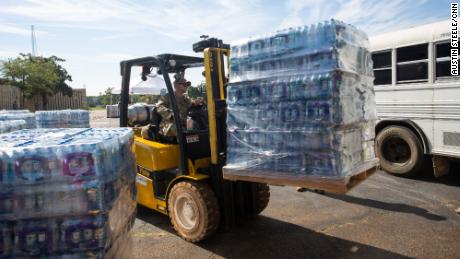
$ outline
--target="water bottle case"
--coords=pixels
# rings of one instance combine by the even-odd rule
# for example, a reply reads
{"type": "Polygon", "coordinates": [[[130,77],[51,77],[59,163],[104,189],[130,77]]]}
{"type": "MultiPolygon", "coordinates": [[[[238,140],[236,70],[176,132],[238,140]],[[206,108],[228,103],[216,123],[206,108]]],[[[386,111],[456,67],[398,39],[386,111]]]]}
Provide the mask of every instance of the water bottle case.
{"type": "Polygon", "coordinates": [[[45,157],[37,156],[32,156],[28,157],[22,157],[18,159],[15,163],[15,174],[17,178],[26,182],[37,182],[47,180],[51,178],[51,173],[50,169],[48,165],[48,161],[45,157]]]}
{"type": "Polygon", "coordinates": [[[95,176],[94,161],[91,153],[85,152],[81,152],[77,153],[73,153],[68,155],[64,158],[63,165],[64,163],[63,170],[63,174],[72,177],[76,181],[81,181],[95,176]]]}
{"type": "Polygon", "coordinates": [[[6,121],[0,121],[0,134],[6,133],[18,130],[25,129],[27,126],[27,124],[25,120],[8,120],[6,121]]]}
{"type": "MultiPolygon", "coordinates": [[[[35,120],[35,116],[34,114],[29,112],[30,111],[20,112],[16,112],[6,111],[2,113],[0,113],[0,121],[5,123],[8,124],[14,125],[19,124],[17,123],[22,124],[23,123],[15,122],[11,122],[14,121],[18,121],[16,120],[25,121],[26,124],[23,126],[19,126],[24,128],[31,129],[36,127],[35,120]]],[[[1,130],[1,123],[0,125],[0,132],[1,130]]]]}
{"type": "Polygon", "coordinates": [[[99,216],[95,217],[85,217],[77,219],[70,219],[64,220],[62,224],[60,225],[61,233],[60,243],[59,247],[61,252],[72,252],[79,251],[92,250],[100,248],[104,248],[107,237],[107,227],[108,227],[105,223],[106,221],[103,216],[99,216]]]}

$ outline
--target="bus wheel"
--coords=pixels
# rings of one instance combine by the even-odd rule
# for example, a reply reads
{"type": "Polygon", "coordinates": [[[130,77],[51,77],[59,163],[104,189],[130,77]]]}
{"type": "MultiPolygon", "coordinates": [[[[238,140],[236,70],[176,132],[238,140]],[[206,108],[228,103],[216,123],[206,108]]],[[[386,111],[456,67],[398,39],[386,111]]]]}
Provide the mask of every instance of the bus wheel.
{"type": "Polygon", "coordinates": [[[270,198],[270,189],[269,185],[261,183],[258,183],[256,186],[257,189],[256,194],[256,214],[260,214],[267,206],[269,202],[270,198]]]}
{"type": "Polygon", "coordinates": [[[200,241],[216,231],[220,222],[220,212],[217,199],[214,193],[211,189],[209,185],[199,182],[193,182],[186,181],[177,183],[173,186],[168,198],[168,209],[171,222],[178,234],[187,241],[196,242],[200,241]]]}
{"type": "Polygon", "coordinates": [[[383,129],[377,136],[375,142],[376,149],[375,147],[377,157],[380,159],[380,165],[385,171],[389,173],[406,177],[416,176],[423,162],[423,149],[419,139],[412,131],[404,127],[398,126],[390,126],[383,129]]]}

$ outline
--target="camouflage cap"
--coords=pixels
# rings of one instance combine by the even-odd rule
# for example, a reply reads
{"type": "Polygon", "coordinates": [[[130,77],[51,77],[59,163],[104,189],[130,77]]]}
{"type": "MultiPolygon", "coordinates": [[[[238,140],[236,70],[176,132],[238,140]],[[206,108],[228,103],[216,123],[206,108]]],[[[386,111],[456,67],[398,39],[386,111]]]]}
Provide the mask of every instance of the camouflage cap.
{"type": "Polygon", "coordinates": [[[178,77],[180,78],[175,78],[174,83],[174,85],[182,84],[188,87],[189,86],[191,85],[190,81],[188,81],[184,78],[182,77],[178,77]]]}

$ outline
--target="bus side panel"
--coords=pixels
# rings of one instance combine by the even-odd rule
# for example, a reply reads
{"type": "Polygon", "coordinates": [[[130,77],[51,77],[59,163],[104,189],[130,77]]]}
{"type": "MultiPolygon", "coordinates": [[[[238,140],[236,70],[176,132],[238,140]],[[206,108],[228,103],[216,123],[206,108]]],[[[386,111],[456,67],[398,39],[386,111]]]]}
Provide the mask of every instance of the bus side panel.
{"type": "Polygon", "coordinates": [[[435,82],[433,107],[434,129],[433,154],[445,155],[460,158],[460,81],[456,81],[450,80],[450,82],[435,82]]]}
{"type": "Polygon", "coordinates": [[[433,85],[424,83],[425,84],[399,84],[395,86],[375,86],[376,102],[377,115],[379,120],[389,120],[393,119],[398,120],[410,120],[416,124],[423,132],[426,138],[428,147],[428,154],[433,148],[433,135],[434,137],[433,127],[434,123],[433,118],[433,85]]]}

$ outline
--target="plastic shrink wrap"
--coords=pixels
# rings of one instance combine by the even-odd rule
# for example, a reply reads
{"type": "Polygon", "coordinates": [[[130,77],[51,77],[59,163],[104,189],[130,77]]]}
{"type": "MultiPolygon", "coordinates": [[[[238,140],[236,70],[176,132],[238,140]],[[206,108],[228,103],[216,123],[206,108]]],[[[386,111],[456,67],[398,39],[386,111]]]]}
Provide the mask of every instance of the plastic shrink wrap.
{"type": "Polygon", "coordinates": [[[368,49],[367,35],[351,26],[335,20],[308,26],[279,31],[272,34],[236,42],[232,46],[230,80],[227,90],[228,113],[227,118],[228,131],[227,142],[227,164],[224,168],[224,177],[230,179],[236,176],[249,176],[256,175],[276,180],[291,179],[290,185],[302,186],[301,182],[316,177],[320,179],[343,179],[363,169],[374,166],[377,161],[374,156],[374,128],[376,119],[371,55],[368,49]]]}
{"type": "Polygon", "coordinates": [[[10,114],[21,113],[29,113],[30,111],[25,109],[22,109],[18,110],[0,110],[0,114],[5,114],[12,113],[10,114]]]}
{"type": "Polygon", "coordinates": [[[135,194],[135,163],[131,147],[133,139],[133,132],[128,128],[108,129],[28,129],[0,135],[0,258],[39,256],[49,258],[102,258],[109,255],[117,257],[118,252],[128,250],[120,247],[128,243],[129,231],[134,221],[136,207],[135,194]]]}
{"type": "Polygon", "coordinates": [[[6,133],[18,130],[25,129],[26,127],[26,121],[24,120],[9,120],[7,121],[0,121],[0,134],[6,133]]]}
{"type": "Polygon", "coordinates": [[[35,117],[35,115],[27,110],[1,110],[0,113],[0,121],[22,120],[23,120],[27,123],[26,124],[25,128],[29,129],[36,128],[35,117]]]}
{"type": "Polygon", "coordinates": [[[119,105],[106,105],[107,118],[119,118],[119,105]]]}
{"type": "Polygon", "coordinates": [[[89,111],[85,110],[72,110],[64,110],[42,111],[38,111],[35,113],[37,128],[85,128],[89,127],[90,116],[89,115],[89,111]]]}

